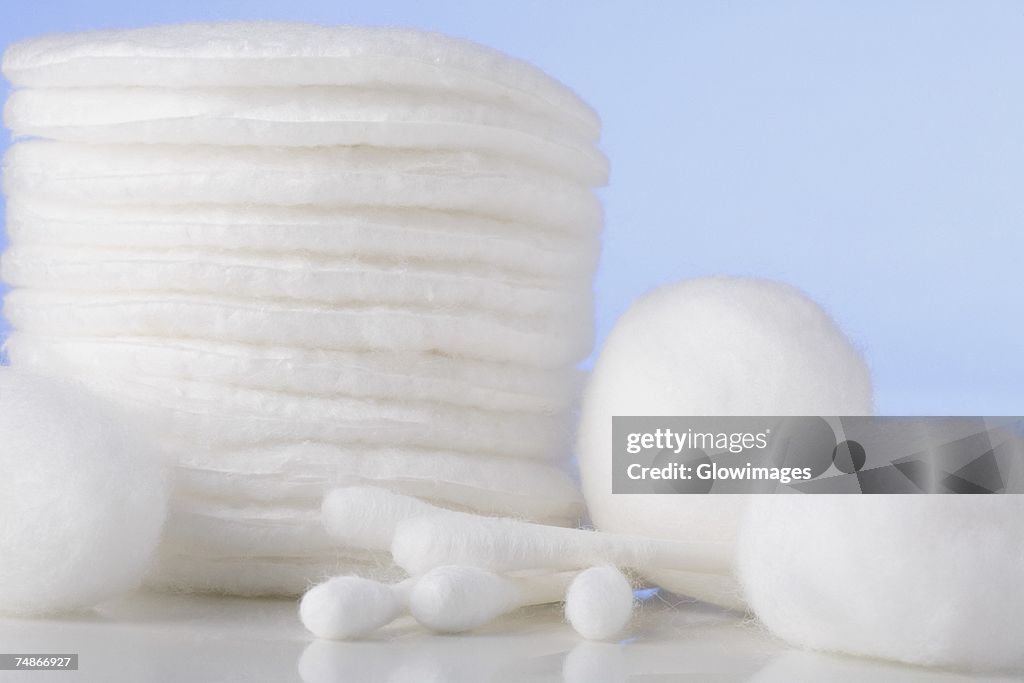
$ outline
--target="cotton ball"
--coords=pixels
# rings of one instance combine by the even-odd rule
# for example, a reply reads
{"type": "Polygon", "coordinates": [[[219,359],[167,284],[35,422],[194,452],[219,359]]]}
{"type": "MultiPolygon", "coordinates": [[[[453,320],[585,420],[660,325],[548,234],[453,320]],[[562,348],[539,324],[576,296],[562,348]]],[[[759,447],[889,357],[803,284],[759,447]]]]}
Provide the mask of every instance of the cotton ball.
{"type": "MultiPolygon", "coordinates": [[[[577,449],[584,493],[594,523],[603,530],[674,540],[686,540],[735,548],[738,521],[748,497],[736,495],[612,495],[612,415],[870,415],[872,406],[869,374],[861,357],[826,313],[792,286],[751,279],[709,278],[681,282],[655,291],[636,303],[618,322],[606,342],[584,395],[577,449]]],[[[673,570],[647,571],[647,577],[665,588],[729,607],[742,607],[736,580],[673,570]]]]}
{"type": "Polygon", "coordinates": [[[572,581],[566,594],[565,613],[566,618],[580,636],[590,640],[608,640],[618,636],[632,617],[633,611],[633,593],[630,581],[616,568],[609,565],[585,569],[572,581]]]}
{"type": "Polygon", "coordinates": [[[164,468],[156,455],[143,447],[116,418],[101,407],[98,399],[76,385],[0,367],[0,511],[0,613],[29,616],[84,609],[136,587],[149,567],[166,513],[167,485],[164,468]]]}
{"type": "Polygon", "coordinates": [[[361,637],[391,622],[405,611],[404,595],[399,587],[356,576],[340,576],[328,580],[308,590],[300,601],[300,618],[304,626],[317,637],[332,640],[341,640],[361,637]]]}
{"type": "Polygon", "coordinates": [[[748,601],[761,621],[780,638],[804,647],[924,665],[972,669],[1024,669],[1024,593],[1020,586],[1024,573],[1024,498],[1013,495],[951,495],[857,496],[797,495],[791,496],[755,497],[745,518],[740,538],[738,570],[748,601]]]}

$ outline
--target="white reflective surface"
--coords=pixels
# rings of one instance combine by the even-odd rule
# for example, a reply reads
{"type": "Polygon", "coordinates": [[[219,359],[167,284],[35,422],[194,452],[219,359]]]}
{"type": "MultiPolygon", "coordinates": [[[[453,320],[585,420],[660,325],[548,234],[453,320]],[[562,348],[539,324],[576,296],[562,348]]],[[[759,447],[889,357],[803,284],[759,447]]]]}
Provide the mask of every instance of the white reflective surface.
{"type": "Polygon", "coordinates": [[[7,681],[288,681],[315,683],[546,681],[573,683],[657,682],[674,681],[778,683],[802,681],[914,683],[965,683],[978,680],[1009,681],[1018,678],[970,676],[790,650],[770,639],[741,617],[702,605],[682,604],[672,607],[657,597],[646,602],[627,639],[616,644],[583,642],[561,621],[556,608],[532,608],[472,634],[445,636],[429,634],[409,620],[400,620],[368,641],[341,643],[312,640],[298,621],[294,602],[163,595],[139,595],[72,618],[37,620],[0,619],[0,651],[16,653],[80,653],[79,672],[0,672],[0,680],[7,681]]]}

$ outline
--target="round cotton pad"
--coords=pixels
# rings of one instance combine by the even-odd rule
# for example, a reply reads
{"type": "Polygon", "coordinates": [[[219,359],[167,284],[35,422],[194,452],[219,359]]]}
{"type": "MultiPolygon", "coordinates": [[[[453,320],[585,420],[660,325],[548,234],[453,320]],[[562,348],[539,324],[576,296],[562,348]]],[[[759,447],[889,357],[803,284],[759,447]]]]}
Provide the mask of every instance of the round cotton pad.
{"type": "Polygon", "coordinates": [[[533,111],[578,129],[583,136],[596,137],[600,125],[597,115],[571,91],[535,67],[475,43],[426,32],[398,28],[330,27],[284,22],[229,22],[206,24],[189,24],[44,36],[11,45],[4,54],[3,74],[18,87],[151,86],[165,87],[286,86],[336,85],[397,88],[440,92],[498,102],[533,111]]]}
{"type": "Polygon", "coordinates": [[[405,573],[393,567],[385,553],[380,553],[375,561],[368,562],[354,559],[339,552],[332,558],[245,557],[233,558],[212,558],[192,556],[161,548],[156,567],[145,579],[149,587],[172,591],[221,593],[242,596],[299,596],[311,585],[340,574],[356,574],[384,581],[402,579],[405,573]]]}
{"type": "Polygon", "coordinates": [[[810,495],[754,497],[741,529],[738,570],[748,602],[762,622],[777,635],[799,646],[923,665],[975,669],[1024,669],[1024,630],[1020,616],[1024,610],[1020,581],[1024,573],[1024,498],[1014,495],[810,495]]]}
{"type": "Polygon", "coordinates": [[[597,234],[585,237],[545,232],[533,226],[457,214],[416,210],[318,209],[307,207],[234,206],[180,207],[101,207],[8,197],[6,227],[10,244],[128,249],[208,249],[241,254],[298,254],[327,258],[357,258],[362,263],[396,266],[425,263],[438,267],[448,264],[475,265],[500,278],[524,274],[554,286],[569,280],[590,282],[597,265],[600,247],[597,234]]]}
{"type": "Polygon", "coordinates": [[[429,310],[483,310],[530,316],[565,316],[591,305],[592,295],[589,281],[582,278],[559,287],[549,287],[528,277],[494,277],[479,267],[454,264],[439,266],[428,264],[372,265],[353,259],[347,261],[301,255],[235,254],[193,249],[142,250],[13,246],[4,251],[0,275],[10,286],[54,291],[101,292],[122,291],[163,293],[170,292],[217,295],[225,292],[253,300],[281,299],[313,303],[414,306],[429,310]]]}
{"type": "Polygon", "coordinates": [[[561,459],[568,448],[570,430],[568,416],[487,412],[465,408],[449,408],[392,400],[330,399],[243,389],[200,382],[137,380],[74,373],[73,377],[131,413],[147,417],[162,434],[162,440],[170,446],[214,449],[302,441],[369,446],[399,445],[538,459],[561,459]]]}
{"type": "Polygon", "coordinates": [[[315,504],[331,489],[343,486],[364,485],[384,486],[391,491],[432,501],[443,506],[474,510],[486,514],[509,516],[539,521],[574,521],[580,516],[580,497],[573,479],[557,465],[522,459],[398,447],[368,448],[357,446],[338,447],[310,442],[288,445],[226,451],[186,451],[181,454],[176,481],[179,489],[208,497],[225,497],[263,502],[315,504]]]}
{"type": "Polygon", "coordinates": [[[431,152],[420,150],[385,150],[366,147],[284,148],[147,145],[98,146],[46,141],[23,141],[12,146],[5,155],[3,184],[6,194],[56,201],[119,205],[259,204],[287,206],[414,208],[467,213],[496,219],[534,223],[572,233],[595,233],[603,221],[600,203],[586,187],[503,158],[468,152],[431,152]]]}
{"type": "MultiPolygon", "coordinates": [[[[129,294],[60,294],[23,289],[10,292],[4,300],[4,313],[14,328],[38,335],[71,336],[179,338],[187,336],[219,342],[293,346],[310,349],[434,352],[489,361],[520,363],[537,367],[557,367],[578,362],[588,354],[592,341],[591,321],[566,318],[542,326],[531,320],[485,313],[431,313],[411,308],[369,307],[329,308],[306,304],[166,294],[161,296],[129,294]]],[[[582,316],[592,316],[591,310],[577,312],[582,316]]]]}
{"type": "Polygon", "coordinates": [[[401,149],[480,151],[500,155],[571,177],[587,185],[604,185],[608,174],[607,160],[587,140],[578,138],[575,129],[555,126],[541,118],[510,110],[505,103],[479,102],[443,94],[414,91],[320,87],[264,89],[248,88],[196,89],[181,88],[79,88],[18,90],[7,99],[3,120],[15,135],[93,144],[152,144],[240,146],[365,146],[401,149]]]}
{"type": "Polygon", "coordinates": [[[160,445],[175,480],[170,510],[150,586],[253,595],[290,595],[339,572],[381,581],[404,578],[385,549],[386,528],[365,504],[341,521],[363,518],[377,538],[327,535],[321,499],[338,488],[370,487],[428,510],[477,519],[513,517],[541,525],[578,524],[582,498],[567,463],[581,372],[577,367],[594,343],[592,280],[600,255],[603,212],[595,189],[608,180],[608,161],[598,148],[600,120],[574,93],[528,64],[475,44],[411,30],[344,28],[259,22],[191,25],[44,37],[9,47],[1,67],[15,88],[3,111],[16,139],[1,161],[9,248],[0,265],[0,276],[13,286],[3,310],[14,331],[2,351],[19,366],[75,380],[160,445]]]}
{"type": "Polygon", "coordinates": [[[527,413],[557,413],[576,404],[583,372],[571,367],[542,369],[518,365],[469,360],[428,353],[353,352],[310,350],[298,348],[218,343],[184,339],[61,337],[36,336],[16,331],[8,335],[3,349],[13,364],[73,373],[204,381],[248,388],[318,396],[342,396],[379,399],[402,396],[404,400],[481,409],[527,413]]]}
{"type": "Polygon", "coordinates": [[[167,493],[166,476],[156,453],[131,433],[133,427],[103,407],[99,399],[75,385],[0,367],[0,511],[0,613],[19,615],[47,614],[87,608],[137,587],[148,567],[164,521],[167,493]]]}
{"type": "MultiPolygon", "coordinates": [[[[618,322],[606,342],[584,394],[577,448],[585,498],[594,523],[603,530],[674,540],[686,540],[730,549],[735,548],[738,519],[749,497],[728,495],[612,495],[612,416],[639,415],[855,415],[871,413],[870,377],[861,357],[827,315],[797,290],[775,282],[741,279],[711,278],[688,281],[659,289],[637,302],[618,322]]],[[[666,588],[729,606],[738,606],[738,589],[733,579],[666,570],[649,571],[647,577],[666,588]]]]}
{"type": "MultiPolygon", "coordinates": [[[[327,535],[320,521],[319,509],[315,507],[303,507],[256,505],[243,500],[232,506],[224,502],[206,502],[177,495],[170,510],[162,544],[163,551],[184,552],[194,556],[217,558],[231,558],[279,556],[300,559],[316,558],[329,559],[341,549],[341,544],[327,535]]],[[[370,553],[352,548],[344,553],[352,559],[366,558],[370,553]]]]}

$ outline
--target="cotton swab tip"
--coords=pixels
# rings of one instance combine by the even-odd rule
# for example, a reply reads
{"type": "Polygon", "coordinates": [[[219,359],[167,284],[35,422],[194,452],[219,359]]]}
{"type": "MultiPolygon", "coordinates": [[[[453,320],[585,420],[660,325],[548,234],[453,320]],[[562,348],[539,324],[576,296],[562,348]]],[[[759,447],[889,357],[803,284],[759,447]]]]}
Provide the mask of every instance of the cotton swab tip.
{"type": "Polygon", "coordinates": [[[310,589],[303,597],[300,604],[300,618],[304,626],[320,639],[343,640],[361,637],[389,623],[405,611],[402,593],[398,587],[355,576],[342,576],[333,578],[310,589]]]}
{"type": "Polygon", "coordinates": [[[566,595],[565,614],[567,620],[579,635],[589,640],[609,640],[618,637],[632,617],[634,604],[631,584],[619,569],[611,566],[591,567],[577,575],[570,585],[566,595]]]}
{"type": "Polygon", "coordinates": [[[414,617],[423,625],[433,630],[443,632],[460,632],[474,629],[519,606],[519,593],[512,582],[487,571],[471,567],[457,566],[443,566],[430,571],[419,579],[410,593],[409,608],[414,617]]]}

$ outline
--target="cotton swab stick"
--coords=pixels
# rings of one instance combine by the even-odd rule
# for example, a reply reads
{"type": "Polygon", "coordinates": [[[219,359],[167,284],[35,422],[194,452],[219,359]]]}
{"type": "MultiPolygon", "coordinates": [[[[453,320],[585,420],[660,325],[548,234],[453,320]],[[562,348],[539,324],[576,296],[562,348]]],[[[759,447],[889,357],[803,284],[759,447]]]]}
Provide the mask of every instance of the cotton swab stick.
{"type": "Polygon", "coordinates": [[[362,637],[391,622],[406,612],[409,592],[413,584],[412,578],[396,584],[387,584],[356,576],[339,576],[317,585],[305,593],[300,604],[300,618],[304,626],[320,639],[343,640],[362,637]]]}
{"type": "Polygon", "coordinates": [[[540,525],[510,519],[446,513],[441,515],[408,518],[397,523],[391,553],[397,565],[411,574],[423,573],[435,567],[450,564],[474,566],[502,573],[531,569],[565,570],[605,564],[638,569],[651,568],[678,568],[696,572],[721,573],[731,570],[732,557],[715,545],[677,541],[665,541],[632,536],[540,525]]]}
{"type": "Polygon", "coordinates": [[[620,570],[611,566],[600,566],[587,569],[575,576],[568,589],[565,601],[565,617],[580,636],[589,640],[608,640],[617,637],[632,618],[634,604],[632,584],[620,570]]]}
{"type": "Polygon", "coordinates": [[[575,576],[575,572],[569,572],[513,577],[500,576],[478,568],[462,566],[442,566],[432,570],[417,581],[409,596],[409,609],[419,623],[435,631],[448,632],[468,631],[481,626],[504,614],[525,606],[562,602],[567,587],[575,576]]]}

